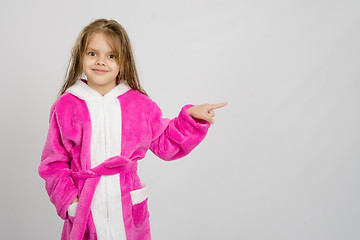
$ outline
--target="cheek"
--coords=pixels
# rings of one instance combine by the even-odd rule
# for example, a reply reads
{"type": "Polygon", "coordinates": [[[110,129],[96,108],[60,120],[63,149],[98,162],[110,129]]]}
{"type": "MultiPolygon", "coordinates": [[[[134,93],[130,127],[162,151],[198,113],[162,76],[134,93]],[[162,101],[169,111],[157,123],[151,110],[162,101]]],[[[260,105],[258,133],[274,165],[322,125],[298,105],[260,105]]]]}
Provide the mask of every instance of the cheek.
{"type": "Polygon", "coordinates": [[[83,71],[86,70],[88,64],[86,60],[84,59],[82,63],[82,67],[83,71]]]}
{"type": "Polygon", "coordinates": [[[119,65],[116,63],[112,63],[111,67],[115,72],[119,72],[119,65]]]}
{"type": "Polygon", "coordinates": [[[83,60],[83,66],[84,68],[87,67],[91,66],[92,63],[90,62],[93,62],[89,59],[85,57],[83,60]]]}
{"type": "Polygon", "coordinates": [[[89,70],[88,71],[89,68],[86,63],[83,63],[82,66],[82,72],[85,72],[83,73],[87,74],[89,70]]]}

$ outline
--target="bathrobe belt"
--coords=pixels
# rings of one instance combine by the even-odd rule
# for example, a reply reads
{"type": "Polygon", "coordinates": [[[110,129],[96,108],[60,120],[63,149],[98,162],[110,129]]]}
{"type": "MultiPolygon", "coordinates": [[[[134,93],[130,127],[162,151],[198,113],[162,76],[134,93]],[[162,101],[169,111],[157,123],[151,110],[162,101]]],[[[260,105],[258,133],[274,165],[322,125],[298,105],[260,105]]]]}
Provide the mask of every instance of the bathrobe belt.
{"type": "Polygon", "coordinates": [[[74,179],[85,180],[81,193],[79,197],[77,208],[72,230],[70,236],[70,240],[81,240],[83,237],[90,213],[91,205],[94,193],[97,185],[102,175],[112,175],[122,173],[137,172],[137,161],[132,161],[122,156],[116,156],[106,160],[101,164],[89,170],[72,171],[71,174],[74,179]]]}

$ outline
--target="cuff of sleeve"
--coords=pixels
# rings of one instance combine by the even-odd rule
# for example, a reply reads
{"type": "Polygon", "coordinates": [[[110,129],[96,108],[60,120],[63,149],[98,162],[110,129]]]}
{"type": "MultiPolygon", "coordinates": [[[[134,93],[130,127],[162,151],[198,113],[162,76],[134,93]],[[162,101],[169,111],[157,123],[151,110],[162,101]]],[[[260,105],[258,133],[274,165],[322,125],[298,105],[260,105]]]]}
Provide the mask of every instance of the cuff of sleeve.
{"type": "Polygon", "coordinates": [[[189,115],[187,111],[187,109],[193,106],[195,106],[191,104],[186,104],[188,105],[183,106],[180,112],[180,115],[183,120],[185,120],[185,122],[189,124],[187,125],[191,127],[189,128],[194,128],[199,130],[202,131],[207,131],[208,129],[211,125],[209,122],[202,119],[194,118],[189,115]]]}

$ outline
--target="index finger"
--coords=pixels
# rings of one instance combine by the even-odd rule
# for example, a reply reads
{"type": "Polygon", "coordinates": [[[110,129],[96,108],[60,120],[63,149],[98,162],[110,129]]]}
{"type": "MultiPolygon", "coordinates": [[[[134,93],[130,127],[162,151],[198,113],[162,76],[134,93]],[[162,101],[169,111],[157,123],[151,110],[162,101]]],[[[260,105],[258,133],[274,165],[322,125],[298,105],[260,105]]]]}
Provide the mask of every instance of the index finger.
{"type": "Polygon", "coordinates": [[[216,109],[227,105],[227,102],[221,102],[223,103],[213,104],[210,106],[212,109],[216,109]]]}

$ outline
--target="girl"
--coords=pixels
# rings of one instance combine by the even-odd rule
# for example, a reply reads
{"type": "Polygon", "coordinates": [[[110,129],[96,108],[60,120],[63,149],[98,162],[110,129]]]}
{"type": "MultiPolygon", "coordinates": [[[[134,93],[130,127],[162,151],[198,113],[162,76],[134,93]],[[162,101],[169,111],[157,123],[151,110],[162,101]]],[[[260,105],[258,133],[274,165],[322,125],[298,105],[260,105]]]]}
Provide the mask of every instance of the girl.
{"type": "Polygon", "coordinates": [[[137,173],[137,161],[144,158],[148,148],[162,160],[174,160],[186,156],[204,139],[210,125],[214,123],[214,109],[226,106],[226,102],[218,104],[204,104],[196,106],[190,104],[183,106],[178,116],[172,119],[163,118],[161,109],[147,94],[140,85],[128,36],[122,26],[114,20],[98,19],[91,23],[82,30],[75,44],[66,74],[66,80],[60,92],[59,97],[51,107],[48,134],[42,154],[38,173],[45,181],[45,186],[51,201],[55,206],[58,214],[64,221],[61,239],[79,240],[84,239],[142,239],[150,239],[149,214],[147,204],[147,187],[140,180],[137,173]],[[86,79],[81,78],[85,74],[86,79]]]}

